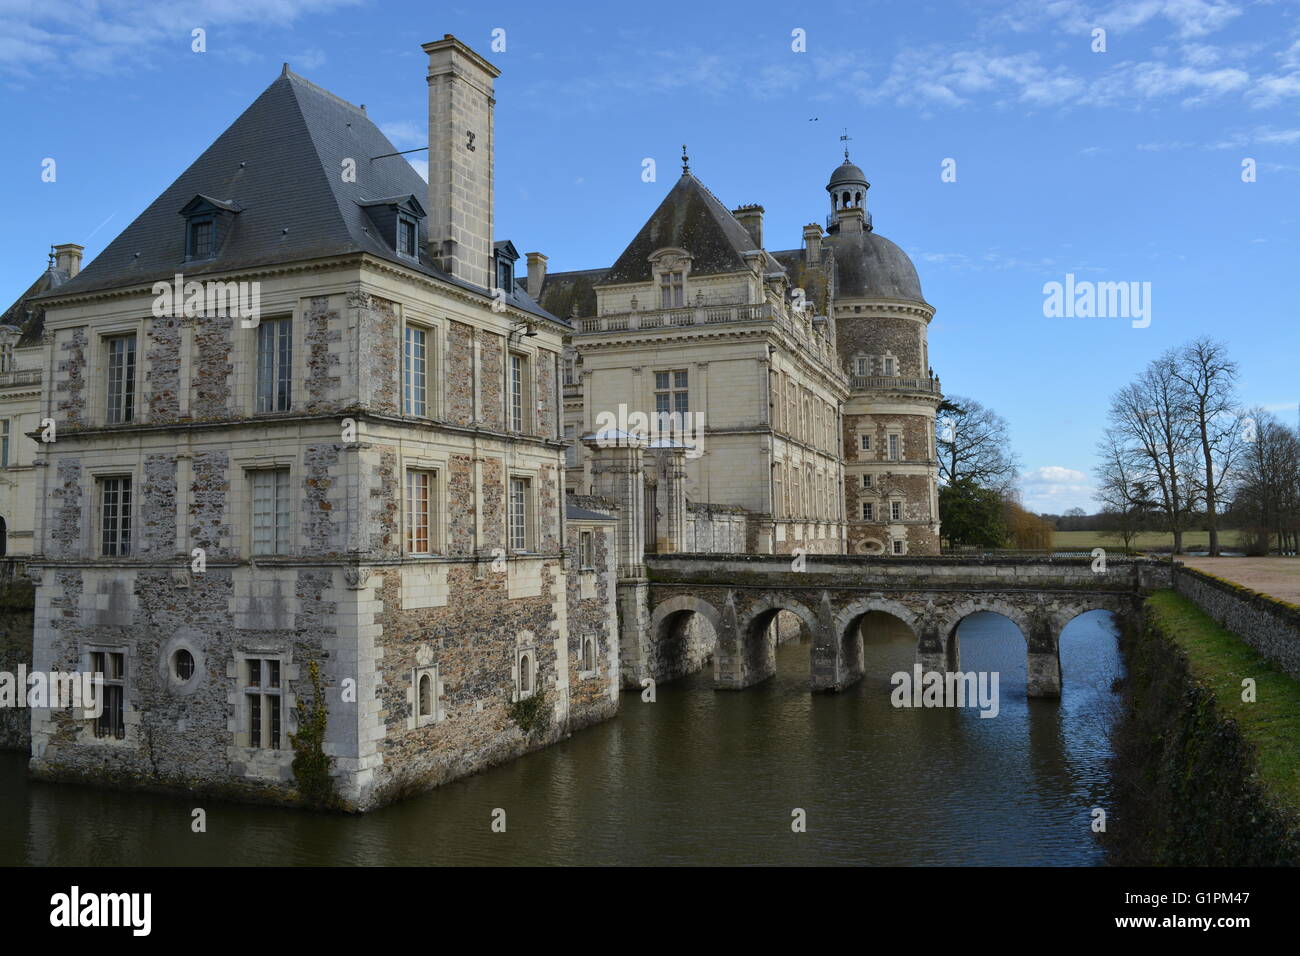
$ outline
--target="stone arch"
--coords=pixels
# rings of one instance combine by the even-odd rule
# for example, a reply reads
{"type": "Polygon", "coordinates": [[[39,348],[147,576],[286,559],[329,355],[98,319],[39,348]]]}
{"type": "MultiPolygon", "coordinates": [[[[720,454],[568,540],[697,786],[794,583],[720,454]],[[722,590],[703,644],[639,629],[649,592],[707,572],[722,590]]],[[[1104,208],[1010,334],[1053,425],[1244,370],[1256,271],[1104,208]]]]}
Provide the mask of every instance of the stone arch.
{"type": "Polygon", "coordinates": [[[711,656],[715,656],[724,631],[723,616],[713,604],[696,596],[680,595],[668,599],[657,605],[652,613],[648,630],[650,638],[648,649],[655,659],[649,663],[658,680],[664,681],[683,676],[696,670],[711,656]],[[702,632],[698,625],[699,619],[707,622],[707,633],[702,632]]]}
{"type": "Polygon", "coordinates": [[[962,601],[948,608],[938,635],[940,647],[933,650],[938,654],[936,662],[942,661],[944,667],[951,671],[960,670],[960,644],[958,634],[958,627],[964,619],[975,613],[984,612],[999,614],[1014,623],[1029,648],[1033,631],[1033,620],[1030,610],[1003,598],[981,596],[972,600],[962,601]]]}
{"type": "Polygon", "coordinates": [[[916,613],[904,604],[881,596],[856,600],[843,607],[834,618],[830,640],[835,641],[840,673],[839,686],[846,686],[864,677],[864,664],[865,652],[862,635],[859,625],[865,615],[871,613],[882,613],[892,616],[906,626],[919,644],[921,633],[921,624],[916,613]]]}
{"type": "Polygon", "coordinates": [[[766,633],[758,634],[760,622],[764,624],[782,610],[795,615],[804,624],[813,640],[812,654],[815,661],[820,635],[817,617],[802,603],[789,597],[783,597],[779,594],[763,595],[742,610],[728,601],[729,614],[724,616],[723,628],[718,632],[718,646],[714,661],[714,682],[717,689],[740,689],[763,681],[775,675],[775,646],[766,633]]]}

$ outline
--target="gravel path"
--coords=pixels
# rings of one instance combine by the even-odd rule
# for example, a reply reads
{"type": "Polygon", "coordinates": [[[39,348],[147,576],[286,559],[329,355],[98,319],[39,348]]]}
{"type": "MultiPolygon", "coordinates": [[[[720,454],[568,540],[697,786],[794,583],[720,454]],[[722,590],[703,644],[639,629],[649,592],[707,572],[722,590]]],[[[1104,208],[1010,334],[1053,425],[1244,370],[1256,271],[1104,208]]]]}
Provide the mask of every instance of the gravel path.
{"type": "Polygon", "coordinates": [[[1300,604],[1300,558],[1290,557],[1182,557],[1176,559],[1191,567],[1294,604],[1300,604]]]}

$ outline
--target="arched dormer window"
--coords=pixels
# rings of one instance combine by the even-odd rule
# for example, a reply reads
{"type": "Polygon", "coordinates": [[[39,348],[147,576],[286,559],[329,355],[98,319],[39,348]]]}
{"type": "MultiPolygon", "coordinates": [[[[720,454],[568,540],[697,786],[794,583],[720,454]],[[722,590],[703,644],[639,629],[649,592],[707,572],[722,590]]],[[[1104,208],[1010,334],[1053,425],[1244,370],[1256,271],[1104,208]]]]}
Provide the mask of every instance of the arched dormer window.
{"type": "Polygon", "coordinates": [[[685,308],[688,300],[686,287],[689,276],[692,258],[689,253],[681,249],[662,249],[650,256],[651,270],[655,280],[659,308],[667,310],[685,308]]]}

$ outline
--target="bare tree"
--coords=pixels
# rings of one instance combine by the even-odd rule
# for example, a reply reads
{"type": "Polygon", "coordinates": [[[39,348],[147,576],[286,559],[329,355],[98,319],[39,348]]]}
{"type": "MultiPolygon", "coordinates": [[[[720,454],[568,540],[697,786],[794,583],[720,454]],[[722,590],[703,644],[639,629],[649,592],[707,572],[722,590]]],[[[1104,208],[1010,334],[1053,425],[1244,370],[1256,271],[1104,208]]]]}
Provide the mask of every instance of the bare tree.
{"type": "Polygon", "coordinates": [[[1270,537],[1276,538],[1278,553],[1295,552],[1300,536],[1300,433],[1286,427],[1265,410],[1256,408],[1246,413],[1242,420],[1243,450],[1233,474],[1233,517],[1245,526],[1249,540],[1255,542],[1247,548],[1264,554],[1270,550],[1270,537]]]}
{"type": "Polygon", "coordinates": [[[1000,415],[975,400],[951,395],[939,408],[936,426],[936,441],[941,482],[950,486],[965,480],[1007,495],[1013,489],[1019,464],[1010,447],[1007,424],[1000,415]]]}
{"type": "Polygon", "coordinates": [[[1154,361],[1142,372],[1137,381],[1123,388],[1112,397],[1109,413],[1110,432],[1125,461],[1132,482],[1149,484],[1166,529],[1173,535],[1173,553],[1182,553],[1182,537],[1197,501],[1197,486],[1191,477],[1195,467],[1195,431],[1185,412],[1182,384],[1174,373],[1174,361],[1170,354],[1154,361]]]}
{"type": "Polygon", "coordinates": [[[1141,459],[1115,429],[1107,429],[1097,449],[1099,464],[1094,471],[1098,480],[1098,489],[1094,498],[1101,503],[1107,519],[1107,534],[1120,538],[1126,551],[1131,550],[1137,535],[1146,528],[1156,507],[1146,469],[1142,467],[1141,459]]]}
{"type": "Polygon", "coordinates": [[[1173,374],[1181,388],[1181,412],[1192,424],[1199,449],[1203,478],[1198,480],[1199,492],[1205,508],[1205,518],[1209,533],[1209,554],[1216,557],[1220,552],[1218,529],[1218,500],[1242,447],[1235,394],[1238,365],[1228,358],[1226,344],[1202,337],[1169,355],[1173,374]]]}

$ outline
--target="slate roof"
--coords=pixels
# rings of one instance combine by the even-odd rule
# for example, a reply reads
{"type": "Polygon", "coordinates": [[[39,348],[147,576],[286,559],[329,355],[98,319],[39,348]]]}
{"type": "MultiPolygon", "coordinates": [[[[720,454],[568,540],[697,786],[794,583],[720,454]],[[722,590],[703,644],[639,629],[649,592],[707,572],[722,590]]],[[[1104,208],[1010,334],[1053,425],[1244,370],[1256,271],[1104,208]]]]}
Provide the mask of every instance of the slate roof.
{"type": "MultiPolygon", "coordinates": [[[[180,270],[188,278],[364,251],[469,290],[487,291],[445,274],[422,248],[419,264],[399,255],[375,227],[364,206],[390,197],[427,196],[427,184],[402,156],[379,157],[397,150],[362,110],[292,72],[286,69],[188,168],[59,293],[80,293],[169,279],[180,270]],[[186,263],[184,218],[178,213],[199,194],[216,203],[236,204],[230,229],[214,259],[186,263]],[[356,182],[346,182],[341,174],[345,159],[356,160],[356,182]]],[[[520,309],[554,320],[522,290],[512,290],[508,301],[520,309]]]]}
{"type": "MultiPolygon", "coordinates": [[[[567,319],[574,316],[595,316],[597,303],[595,287],[610,272],[608,268],[549,273],[544,277],[540,297],[534,296],[543,308],[556,315],[567,319]]],[[[535,294],[535,290],[527,289],[526,277],[520,280],[528,291],[535,294]]]]}
{"type": "MultiPolygon", "coordinates": [[[[822,244],[832,252],[835,262],[835,295],[836,299],[877,297],[909,300],[925,303],[915,267],[904,251],[893,242],[874,232],[863,231],[854,233],[834,232],[822,238],[822,244]]],[[[774,251],[773,256],[785,270],[792,285],[804,287],[816,298],[820,293],[817,276],[804,274],[805,249],[774,251]]]]}
{"type": "Polygon", "coordinates": [[[566,503],[566,520],[595,520],[612,521],[617,520],[612,516],[570,504],[566,503]]]}
{"type": "MultiPolygon", "coordinates": [[[[691,173],[685,172],[607,273],[596,285],[652,281],[649,256],[660,248],[673,247],[685,249],[692,254],[691,275],[704,275],[742,271],[746,269],[743,253],[755,250],[755,244],[748,232],[722,203],[691,173]]],[[[780,271],[780,266],[768,255],[763,271],[780,271]]]]}
{"type": "Polygon", "coordinates": [[[68,275],[51,264],[36,280],[0,317],[0,324],[18,327],[23,331],[14,347],[21,348],[41,344],[44,326],[45,308],[39,297],[43,294],[62,287],[69,281],[68,275]]]}

